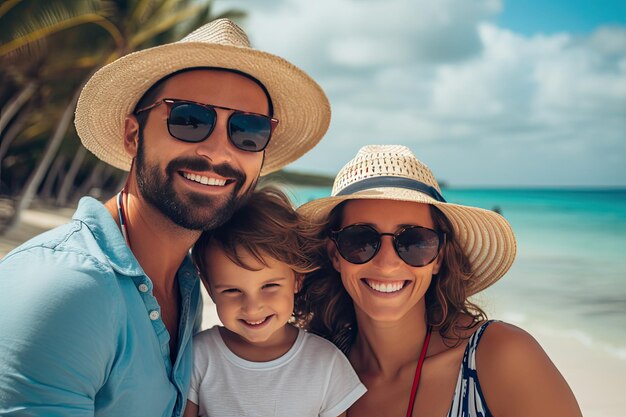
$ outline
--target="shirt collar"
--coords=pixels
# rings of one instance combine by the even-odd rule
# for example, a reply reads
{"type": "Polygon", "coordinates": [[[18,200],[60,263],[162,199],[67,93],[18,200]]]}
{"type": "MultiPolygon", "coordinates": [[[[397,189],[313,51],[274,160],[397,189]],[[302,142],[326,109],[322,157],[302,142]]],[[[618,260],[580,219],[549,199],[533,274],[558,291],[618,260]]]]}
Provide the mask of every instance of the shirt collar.
{"type": "Polygon", "coordinates": [[[112,267],[117,272],[124,275],[131,276],[146,275],[134,255],[126,243],[120,230],[110,213],[103,204],[91,197],[83,197],[79,202],[78,207],[72,219],[82,222],[89,228],[112,267]]]}

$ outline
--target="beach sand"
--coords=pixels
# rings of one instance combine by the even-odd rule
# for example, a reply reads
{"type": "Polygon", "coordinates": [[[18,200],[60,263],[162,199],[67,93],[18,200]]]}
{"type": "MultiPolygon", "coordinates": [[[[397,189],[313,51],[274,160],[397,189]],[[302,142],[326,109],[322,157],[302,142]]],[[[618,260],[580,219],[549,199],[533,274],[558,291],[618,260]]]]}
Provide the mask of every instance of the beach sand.
{"type": "MultiPolygon", "coordinates": [[[[566,379],[576,396],[585,417],[623,417],[626,406],[626,355],[617,356],[607,352],[593,341],[572,332],[559,334],[552,329],[535,324],[530,326],[526,320],[519,320],[515,317],[498,316],[498,310],[487,311],[490,317],[499,318],[523,328],[536,338],[566,379]]],[[[6,236],[0,236],[0,258],[13,248],[33,236],[51,228],[65,223],[70,219],[74,209],[42,209],[30,209],[24,213],[22,223],[6,236]]],[[[214,305],[204,292],[205,308],[203,314],[203,328],[207,328],[219,323],[214,305]]]]}

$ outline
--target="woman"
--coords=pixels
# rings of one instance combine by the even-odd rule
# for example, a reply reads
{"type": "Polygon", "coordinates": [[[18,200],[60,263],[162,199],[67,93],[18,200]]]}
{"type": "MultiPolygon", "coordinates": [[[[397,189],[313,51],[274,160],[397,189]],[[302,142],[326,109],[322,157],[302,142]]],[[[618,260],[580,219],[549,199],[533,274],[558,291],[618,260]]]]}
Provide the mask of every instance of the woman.
{"type": "Polygon", "coordinates": [[[330,339],[346,354],[368,391],[348,412],[354,416],[535,416],[581,416],[581,412],[568,385],[537,342],[525,331],[506,323],[486,321],[485,313],[467,298],[488,287],[504,275],[515,259],[516,243],[512,230],[502,216],[491,211],[446,202],[430,170],[404,146],[366,146],[341,170],[335,181],[332,196],[307,203],[298,210],[305,217],[321,225],[320,270],[306,277],[295,314],[309,330],[330,339]]]}

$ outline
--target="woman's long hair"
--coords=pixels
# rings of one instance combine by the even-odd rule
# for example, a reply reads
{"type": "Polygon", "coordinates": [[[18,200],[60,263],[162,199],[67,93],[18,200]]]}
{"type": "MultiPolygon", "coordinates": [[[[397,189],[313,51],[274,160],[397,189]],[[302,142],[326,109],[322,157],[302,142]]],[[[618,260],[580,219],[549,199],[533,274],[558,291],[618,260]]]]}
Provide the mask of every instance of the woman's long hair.
{"type": "MultiPolygon", "coordinates": [[[[344,202],[333,209],[327,221],[322,224],[309,226],[315,229],[318,244],[312,250],[319,269],[306,275],[302,287],[295,300],[295,315],[297,323],[302,327],[331,341],[347,355],[355,339],[358,330],[353,301],[343,286],[340,275],[333,267],[327,253],[326,244],[331,230],[337,230],[341,224],[344,202]]],[[[450,222],[440,210],[431,204],[430,209],[436,229],[446,233],[446,240],[443,249],[443,258],[439,273],[435,275],[425,295],[427,323],[437,330],[445,340],[449,340],[453,346],[460,343],[463,338],[461,331],[471,328],[475,323],[486,319],[486,313],[468,299],[467,290],[472,274],[471,265],[458,242],[450,222]],[[467,325],[461,324],[461,318],[468,315],[472,320],[467,325]]]]}

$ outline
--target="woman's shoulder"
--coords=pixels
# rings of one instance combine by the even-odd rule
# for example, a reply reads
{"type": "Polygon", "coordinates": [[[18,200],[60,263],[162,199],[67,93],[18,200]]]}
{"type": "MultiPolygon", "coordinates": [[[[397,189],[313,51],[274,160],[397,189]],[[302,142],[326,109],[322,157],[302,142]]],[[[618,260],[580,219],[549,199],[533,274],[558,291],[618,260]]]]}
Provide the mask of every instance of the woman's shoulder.
{"type": "Polygon", "coordinates": [[[545,353],[539,344],[533,336],[523,329],[512,324],[501,321],[482,322],[476,328],[475,332],[479,332],[482,327],[482,334],[480,338],[480,346],[476,353],[480,356],[488,356],[490,364],[496,361],[503,361],[512,365],[518,362],[519,359],[528,355],[539,354],[545,355],[545,353]]]}
{"type": "Polygon", "coordinates": [[[476,368],[482,391],[494,415],[513,409],[517,410],[524,415],[551,415],[556,416],[569,415],[574,416],[580,413],[572,392],[564,379],[536,339],[525,330],[505,322],[496,321],[490,323],[483,333],[476,351],[476,368]]]}

